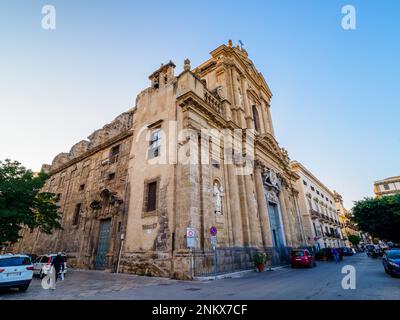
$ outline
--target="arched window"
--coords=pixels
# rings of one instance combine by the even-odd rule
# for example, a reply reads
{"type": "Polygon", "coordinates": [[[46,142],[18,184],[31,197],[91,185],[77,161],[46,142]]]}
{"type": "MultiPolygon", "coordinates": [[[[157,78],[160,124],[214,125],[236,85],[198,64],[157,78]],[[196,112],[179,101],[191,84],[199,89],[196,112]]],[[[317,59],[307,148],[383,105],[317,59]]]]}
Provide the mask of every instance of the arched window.
{"type": "Polygon", "coordinates": [[[252,106],[253,119],[254,123],[254,127],[256,131],[260,131],[260,128],[259,117],[257,109],[255,105],[252,106]]]}

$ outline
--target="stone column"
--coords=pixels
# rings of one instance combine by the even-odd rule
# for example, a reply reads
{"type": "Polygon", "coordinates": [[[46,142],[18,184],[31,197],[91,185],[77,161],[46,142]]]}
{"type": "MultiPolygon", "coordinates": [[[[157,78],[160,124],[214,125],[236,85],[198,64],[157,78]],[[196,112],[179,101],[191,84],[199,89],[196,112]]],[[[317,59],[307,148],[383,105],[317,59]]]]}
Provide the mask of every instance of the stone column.
{"type": "Polygon", "coordinates": [[[266,132],[271,133],[268,116],[266,109],[267,108],[265,103],[263,100],[261,106],[261,111],[264,127],[264,132],[266,132]]]}
{"type": "Polygon", "coordinates": [[[239,188],[239,200],[242,225],[243,239],[243,244],[246,246],[251,245],[250,241],[249,213],[248,209],[247,196],[246,189],[245,185],[246,185],[244,176],[242,175],[237,175],[237,177],[239,188]]]}
{"type": "Polygon", "coordinates": [[[290,246],[292,243],[291,231],[290,224],[288,217],[288,209],[286,206],[285,196],[284,194],[286,191],[284,187],[281,188],[283,189],[279,193],[280,208],[281,210],[282,222],[284,230],[286,240],[286,244],[290,246]]]}
{"type": "MultiPolygon", "coordinates": [[[[237,117],[238,123],[241,128],[245,127],[245,119],[242,108],[244,108],[243,107],[239,105],[239,99],[237,97],[237,102],[236,105],[238,109],[237,110],[237,117]]],[[[238,95],[239,89],[239,87],[237,83],[237,79],[239,76],[236,70],[236,69],[233,68],[232,76],[233,80],[233,84],[235,95],[236,98],[238,95]]],[[[241,88],[242,98],[243,96],[243,101],[245,104],[246,99],[243,90],[243,88],[241,88]]]]}
{"type": "Polygon", "coordinates": [[[273,247],[272,241],[268,211],[268,203],[267,205],[264,189],[264,184],[263,184],[261,168],[258,166],[256,166],[255,171],[255,182],[257,198],[258,210],[261,227],[261,231],[263,243],[264,247],[273,247]]]}
{"type": "Polygon", "coordinates": [[[254,126],[252,122],[252,118],[253,118],[250,112],[249,99],[248,100],[247,89],[248,85],[246,80],[241,79],[241,89],[243,94],[244,106],[244,110],[246,123],[246,127],[249,128],[254,128],[254,126]]]}
{"type": "Polygon", "coordinates": [[[260,222],[257,210],[257,205],[253,181],[250,175],[245,175],[244,178],[245,182],[246,198],[248,211],[250,243],[251,246],[262,247],[263,244],[261,234],[261,229],[260,222]]]}
{"type": "Polygon", "coordinates": [[[230,212],[229,213],[232,227],[233,243],[233,247],[239,247],[243,246],[243,235],[242,222],[240,201],[238,181],[235,171],[234,164],[227,164],[227,174],[228,180],[226,185],[228,192],[230,196],[229,200],[230,208],[229,207],[230,212]]]}
{"type": "Polygon", "coordinates": [[[231,100],[232,116],[234,122],[238,124],[238,117],[237,110],[238,102],[237,93],[235,90],[235,81],[233,73],[233,68],[231,65],[228,69],[229,75],[228,77],[229,81],[229,91],[231,100]]]}
{"type": "Polygon", "coordinates": [[[268,118],[270,132],[274,137],[275,135],[273,126],[272,121],[270,110],[270,105],[268,104],[267,103],[266,107],[268,118]]]}

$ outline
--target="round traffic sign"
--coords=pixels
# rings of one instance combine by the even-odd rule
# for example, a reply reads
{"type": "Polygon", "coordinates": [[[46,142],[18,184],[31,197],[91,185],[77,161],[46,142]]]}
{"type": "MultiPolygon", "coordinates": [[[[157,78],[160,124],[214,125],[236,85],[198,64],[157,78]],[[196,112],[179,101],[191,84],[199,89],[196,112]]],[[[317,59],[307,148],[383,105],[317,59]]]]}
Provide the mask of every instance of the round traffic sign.
{"type": "Polygon", "coordinates": [[[214,226],[213,225],[210,229],[210,233],[213,237],[214,236],[217,234],[217,228],[214,226]]]}

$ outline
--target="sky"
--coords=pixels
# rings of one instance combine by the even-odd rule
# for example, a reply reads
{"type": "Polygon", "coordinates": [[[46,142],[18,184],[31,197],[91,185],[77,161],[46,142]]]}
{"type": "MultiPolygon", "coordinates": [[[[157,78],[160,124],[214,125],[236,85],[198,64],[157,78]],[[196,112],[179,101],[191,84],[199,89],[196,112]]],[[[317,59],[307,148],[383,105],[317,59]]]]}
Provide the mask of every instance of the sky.
{"type": "Polygon", "coordinates": [[[48,0],[42,1],[0,0],[0,160],[10,158],[35,171],[39,171],[42,163],[50,163],[59,152],[68,152],[73,145],[133,106],[138,93],[149,85],[148,76],[163,63],[173,60],[177,66],[176,74],[182,70],[184,58],[189,57],[193,68],[209,58],[209,52],[230,39],[236,44],[241,40],[250,57],[265,78],[272,91],[271,111],[277,140],[281,146],[288,150],[290,158],[303,164],[328,187],[342,194],[346,207],[351,208],[354,201],[373,195],[373,181],[400,174],[399,162],[400,76],[400,1],[338,1],[334,0],[272,1],[265,0],[173,1],[65,1],[48,0]],[[50,4],[56,8],[56,30],[42,29],[42,6],[50,4]],[[343,5],[353,5],[356,10],[356,30],[342,29],[343,5]]]}

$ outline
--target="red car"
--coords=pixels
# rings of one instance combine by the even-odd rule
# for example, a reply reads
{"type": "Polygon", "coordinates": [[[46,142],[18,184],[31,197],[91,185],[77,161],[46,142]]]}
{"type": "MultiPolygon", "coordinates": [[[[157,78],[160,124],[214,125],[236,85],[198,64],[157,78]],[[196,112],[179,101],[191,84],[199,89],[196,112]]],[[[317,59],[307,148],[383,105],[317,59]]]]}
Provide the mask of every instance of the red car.
{"type": "Polygon", "coordinates": [[[307,267],[311,268],[316,266],[315,257],[306,249],[294,249],[296,250],[292,250],[290,255],[291,257],[291,264],[292,268],[301,267],[307,267]]]}

